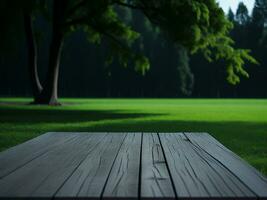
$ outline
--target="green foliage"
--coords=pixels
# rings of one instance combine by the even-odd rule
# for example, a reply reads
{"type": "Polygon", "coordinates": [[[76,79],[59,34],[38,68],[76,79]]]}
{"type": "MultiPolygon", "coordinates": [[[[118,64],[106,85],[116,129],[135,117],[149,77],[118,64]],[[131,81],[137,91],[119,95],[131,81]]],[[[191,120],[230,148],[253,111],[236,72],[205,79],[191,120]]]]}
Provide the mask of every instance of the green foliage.
{"type": "MultiPolygon", "coordinates": [[[[223,11],[218,5],[215,0],[197,0],[193,1],[183,0],[153,0],[149,1],[137,0],[130,1],[124,0],[119,0],[107,1],[108,0],[89,3],[75,10],[75,15],[68,18],[69,21],[75,21],[78,15],[80,20],[75,25],[82,26],[89,26],[86,30],[91,42],[95,42],[99,43],[103,36],[107,37],[111,52],[107,64],[114,60],[112,57],[116,57],[123,66],[127,66],[133,58],[135,64],[135,68],[143,73],[149,68],[149,61],[131,50],[131,46],[139,35],[123,22],[118,15],[123,9],[119,9],[115,5],[125,8],[138,9],[142,11],[152,24],[156,25],[176,43],[185,47],[192,53],[200,51],[211,61],[211,56],[217,59],[223,59],[227,62],[228,81],[233,84],[240,82],[239,75],[248,76],[244,68],[245,60],[255,64],[257,60],[250,56],[248,50],[234,49],[232,40],[227,36],[232,27],[232,23],[226,18],[223,11]]],[[[240,9],[240,20],[244,18],[244,9],[240,9]]],[[[124,11],[127,13],[126,9],[124,11]]]]}
{"type": "Polygon", "coordinates": [[[144,75],[147,70],[149,70],[150,66],[150,64],[148,58],[142,55],[136,55],[135,60],[134,58],[135,62],[135,70],[138,71],[139,71],[144,75]]]}
{"type": "Polygon", "coordinates": [[[260,64],[249,54],[250,52],[250,50],[238,49],[234,49],[232,55],[229,59],[225,59],[228,63],[227,69],[228,75],[227,79],[230,83],[235,84],[239,83],[240,81],[238,74],[240,74],[246,77],[249,77],[249,75],[243,68],[245,61],[248,61],[253,64],[260,64]]]}
{"type": "Polygon", "coordinates": [[[144,74],[149,67],[148,59],[141,55],[132,51],[131,47],[135,40],[139,37],[139,33],[133,31],[131,27],[125,23],[119,14],[123,15],[122,14],[126,15],[128,20],[131,20],[131,15],[127,9],[118,9],[108,1],[100,1],[94,4],[92,8],[92,3],[87,3],[81,7],[75,10],[75,14],[69,17],[66,23],[65,27],[68,31],[72,32],[76,31],[81,28],[86,34],[89,42],[100,44],[101,41],[106,42],[109,51],[109,55],[106,64],[111,64],[116,58],[121,65],[125,67],[129,65],[130,61],[134,61],[135,65],[135,69],[141,72],[144,74]]]}
{"type": "MultiPolygon", "coordinates": [[[[234,49],[233,44],[228,37],[229,32],[232,28],[232,24],[226,17],[223,11],[214,0],[152,0],[148,1],[144,0],[110,0],[88,1],[84,0],[74,1],[70,0],[65,2],[64,10],[58,25],[63,35],[67,35],[78,30],[83,30],[87,35],[89,41],[96,44],[100,44],[103,41],[107,42],[111,50],[107,64],[114,60],[112,57],[116,57],[123,66],[128,66],[131,62],[135,63],[135,69],[143,73],[149,69],[149,63],[147,58],[140,56],[140,52],[133,52],[131,47],[140,35],[130,27],[119,15],[123,11],[118,7],[127,8],[125,12],[128,16],[126,21],[131,19],[129,9],[140,10],[147,18],[152,23],[146,26],[154,25],[171,38],[174,43],[184,46],[189,52],[194,53],[201,51],[210,61],[212,57],[226,60],[227,65],[228,79],[231,83],[235,83],[239,82],[239,75],[248,75],[244,69],[245,60],[256,64],[256,60],[252,58],[247,50],[234,49]]],[[[49,1],[30,0],[26,3],[16,0],[12,3],[23,12],[29,12],[33,14],[40,13],[44,15],[48,15],[49,1]]],[[[246,16],[245,8],[240,9],[240,21],[246,16]]],[[[11,19],[17,19],[20,17],[14,17],[11,19]]],[[[9,12],[15,14],[15,12],[9,12]]]]}
{"type": "MultiPolygon", "coordinates": [[[[89,26],[84,25],[83,30],[85,33],[86,31],[87,40],[91,43],[100,44],[101,42],[101,34],[98,32],[97,32],[89,26]]],[[[75,29],[72,30],[75,31],[75,29]]]]}
{"type": "Polygon", "coordinates": [[[242,75],[246,77],[249,77],[248,73],[244,70],[243,66],[245,65],[245,61],[247,61],[251,63],[252,64],[259,64],[256,59],[252,57],[249,53],[250,53],[250,50],[244,49],[236,49],[231,46],[235,43],[228,37],[223,37],[221,38],[215,38],[216,42],[214,42],[211,46],[212,49],[207,49],[204,54],[209,61],[219,60],[221,59],[225,61],[226,65],[227,74],[228,74],[227,80],[232,84],[236,84],[240,82],[239,74],[240,75],[242,75]],[[216,52],[212,54],[211,52],[216,52]]]}
{"type": "MultiPolygon", "coordinates": [[[[222,9],[218,5],[215,0],[168,0],[170,1],[162,0],[153,0],[149,1],[135,0],[131,5],[127,4],[128,1],[123,1],[118,1],[123,5],[127,5],[130,7],[135,7],[141,9],[151,22],[160,27],[162,31],[166,33],[175,43],[182,45],[188,49],[192,54],[201,51],[209,61],[221,59],[226,60],[226,69],[228,73],[228,77],[227,80],[234,85],[240,81],[239,74],[248,77],[248,73],[244,69],[245,62],[247,61],[253,64],[258,62],[250,55],[248,50],[236,49],[234,47],[234,43],[228,36],[229,32],[233,26],[231,22],[226,17],[222,9]]],[[[240,20],[242,24],[248,15],[246,8],[240,4],[240,8],[238,12],[240,20]]]]}

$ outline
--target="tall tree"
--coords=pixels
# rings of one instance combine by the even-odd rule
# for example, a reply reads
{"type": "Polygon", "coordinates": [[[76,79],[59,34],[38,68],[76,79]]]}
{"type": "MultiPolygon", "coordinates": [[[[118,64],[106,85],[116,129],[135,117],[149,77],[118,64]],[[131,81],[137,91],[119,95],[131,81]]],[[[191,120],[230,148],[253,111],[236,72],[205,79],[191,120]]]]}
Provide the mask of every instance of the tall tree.
{"type": "Polygon", "coordinates": [[[236,14],[236,20],[240,25],[244,25],[248,23],[250,18],[248,12],[248,10],[246,6],[243,2],[240,2],[237,9],[236,14]]]}
{"type": "Polygon", "coordinates": [[[227,14],[227,17],[230,22],[234,22],[235,20],[235,15],[231,8],[230,8],[227,14]]]}
{"type": "MultiPolygon", "coordinates": [[[[104,37],[107,39],[111,52],[109,61],[112,61],[115,56],[121,64],[125,66],[129,64],[129,60],[133,61],[137,70],[144,72],[149,68],[149,63],[147,58],[137,52],[133,52],[130,47],[134,40],[138,37],[138,33],[134,31],[119,18],[115,6],[121,6],[140,10],[149,20],[153,24],[159,27],[175,43],[184,46],[189,52],[194,53],[198,51],[203,52],[206,58],[210,60],[224,59],[227,64],[228,79],[231,83],[235,83],[239,82],[239,75],[248,75],[243,68],[244,61],[257,62],[249,55],[247,50],[237,49],[233,49],[233,42],[227,35],[231,28],[231,24],[226,18],[223,11],[218,5],[215,0],[197,0],[193,1],[183,0],[153,0],[149,1],[143,0],[111,0],[91,1],[81,0],[77,1],[65,0],[52,0],[52,36],[49,54],[49,63],[48,70],[43,87],[39,86],[36,70],[30,70],[34,75],[35,79],[32,83],[38,94],[35,94],[35,103],[50,104],[54,105],[58,104],[57,94],[60,59],[61,54],[65,37],[70,33],[82,30],[88,35],[89,41],[99,44],[104,37]]],[[[29,51],[30,66],[35,69],[36,57],[35,45],[33,33],[31,37],[31,24],[29,20],[34,14],[33,10],[44,10],[45,6],[50,5],[50,1],[37,1],[32,0],[29,7],[23,6],[21,9],[23,10],[25,22],[28,41],[29,51]]]]}
{"type": "Polygon", "coordinates": [[[255,48],[259,47],[264,38],[264,30],[266,25],[267,19],[267,1],[265,0],[255,0],[255,4],[252,13],[252,17],[249,29],[250,29],[250,33],[249,33],[254,39],[252,44],[254,48],[253,48],[255,51],[255,48]]]}

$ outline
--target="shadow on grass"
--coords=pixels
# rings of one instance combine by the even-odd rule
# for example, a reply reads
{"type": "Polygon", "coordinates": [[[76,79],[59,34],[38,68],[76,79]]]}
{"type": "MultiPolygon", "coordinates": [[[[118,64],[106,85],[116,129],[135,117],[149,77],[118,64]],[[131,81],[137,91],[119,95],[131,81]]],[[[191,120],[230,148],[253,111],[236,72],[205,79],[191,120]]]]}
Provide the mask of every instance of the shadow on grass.
{"type": "Polygon", "coordinates": [[[7,108],[1,108],[0,111],[0,151],[20,143],[49,131],[90,132],[208,132],[226,146],[245,159],[264,173],[267,174],[267,122],[253,122],[231,121],[194,121],[170,120],[164,120],[164,114],[138,113],[132,113],[132,111],[123,110],[107,110],[103,111],[97,110],[73,110],[26,108],[21,109],[7,108]]]}
{"type": "MultiPolygon", "coordinates": [[[[204,121],[194,121],[172,120],[162,120],[158,119],[152,120],[141,119],[143,120],[134,119],[130,119],[125,121],[111,121],[104,123],[87,126],[82,126],[70,131],[85,132],[147,132],[208,132],[217,138],[226,138],[230,140],[232,136],[240,136],[240,140],[242,138],[252,139],[256,137],[264,137],[267,143],[267,132],[264,130],[267,130],[267,123],[253,122],[231,121],[214,122],[204,121]]],[[[59,130],[66,131],[73,128],[71,127],[67,127],[59,130]]]]}
{"type": "Polygon", "coordinates": [[[38,108],[30,109],[24,109],[0,108],[1,116],[0,117],[0,121],[4,122],[19,123],[61,123],[88,122],[105,120],[128,119],[141,118],[155,116],[163,115],[164,114],[134,113],[129,113],[118,110],[77,110],[79,109],[73,110],[47,109],[36,109],[38,108]]]}
{"type": "MultiPolygon", "coordinates": [[[[267,123],[242,122],[238,121],[231,121],[217,122],[195,121],[167,120],[145,120],[141,121],[137,120],[128,120],[124,122],[109,122],[102,124],[96,124],[88,127],[84,126],[71,131],[84,132],[164,132],[207,132],[213,136],[225,145],[230,147],[236,150],[241,150],[245,154],[247,149],[252,148],[255,154],[261,153],[265,153],[267,156],[267,132],[264,130],[267,130],[267,123]]],[[[70,130],[67,127],[59,130],[64,131],[70,130]]]]}

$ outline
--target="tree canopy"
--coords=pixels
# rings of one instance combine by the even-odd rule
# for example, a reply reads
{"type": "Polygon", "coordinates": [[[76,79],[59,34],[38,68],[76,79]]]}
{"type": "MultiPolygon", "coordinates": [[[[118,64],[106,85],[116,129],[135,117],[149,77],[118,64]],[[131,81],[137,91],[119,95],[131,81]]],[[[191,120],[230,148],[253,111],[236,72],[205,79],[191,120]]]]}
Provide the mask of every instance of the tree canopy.
{"type": "MultiPolygon", "coordinates": [[[[93,42],[100,42],[104,36],[109,37],[111,44],[110,49],[117,53],[117,57],[123,65],[127,65],[129,60],[135,60],[136,65],[136,69],[144,71],[150,67],[147,59],[141,55],[133,54],[129,46],[139,35],[123,22],[118,16],[116,12],[116,6],[121,6],[141,10],[146,17],[155,25],[159,27],[165,34],[171,38],[173,42],[183,46],[193,53],[200,51],[203,52],[206,58],[211,61],[213,60],[224,59],[226,62],[229,82],[236,85],[240,80],[238,75],[248,76],[243,67],[246,60],[253,63],[257,63],[255,59],[249,55],[249,50],[237,49],[233,48],[234,43],[228,36],[231,29],[232,25],[225,16],[223,11],[218,5],[215,0],[196,0],[192,1],[184,0],[153,0],[149,1],[141,0],[135,0],[131,1],[123,0],[108,0],[104,1],[98,1],[98,3],[93,3],[89,1],[81,1],[75,5],[70,6],[72,11],[66,21],[72,31],[76,29],[73,27],[85,26],[84,30],[88,33],[89,40],[93,42]],[[96,14],[93,12],[96,11],[101,11],[96,14]]],[[[242,9],[247,9],[243,5],[242,9]]]]}
{"type": "MultiPolygon", "coordinates": [[[[177,46],[181,45],[185,49],[192,54],[200,51],[209,61],[224,60],[229,82],[236,85],[240,80],[239,75],[249,76],[244,67],[245,62],[258,63],[249,53],[249,50],[234,48],[234,42],[228,35],[233,26],[215,0],[152,0],[148,1],[144,0],[105,0],[93,1],[81,0],[77,1],[69,0],[59,0],[49,1],[33,0],[23,3],[19,0],[7,1],[2,2],[1,8],[6,15],[5,20],[6,30],[14,29],[15,23],[11,24],[10,21],[14,20],[19,22],[19,16],[25,14],[30,15],[33,19],[38,15],[42,15],[52,22],[52,34],[49,66],[46,80],[43,89],[40,93],[46,93],[48,103],[51,97],[57,98],[57,80],[61,49],[65,38],[75,32],[82,31],[86,34],[89,42],[96,44],[106,43],[109,50],[109,55],[107,58],[107,63],[112,63],[115,59],[124,66],[133,64],[136,70],[140,71],[144,74],[149,68],[151,61],[139,51],[134,51],[133,45],[141,35],[136,31],[120,17],[119,10],[121,7],[140,11],[146,18],[177,46]],[[14,12],[14,17],[9,15],[14,12]]],[[[44,98],[42,94],[40,98],[44,98]]]]}

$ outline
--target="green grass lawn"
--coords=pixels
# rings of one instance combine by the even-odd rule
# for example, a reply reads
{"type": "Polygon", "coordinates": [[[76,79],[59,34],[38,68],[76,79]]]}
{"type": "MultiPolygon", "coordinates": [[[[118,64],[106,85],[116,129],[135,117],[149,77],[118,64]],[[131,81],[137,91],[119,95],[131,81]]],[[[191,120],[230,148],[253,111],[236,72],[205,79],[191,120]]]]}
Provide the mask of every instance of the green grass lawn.
{"type": "Polygon", "coordinates": [[[93,132],[117,132],[122,131],[133,132],[137,131],[148,132],[182,132],[180,131],[208,132],[225,145],[250,163],[262,172],[267,175],[267,100],[210,100],[204,99],[196,100],[186,99],[182,100],[170,99],[63,99],[60,101],[66,105],[59,107],[38,106],[26,105],[31,99],[7,98],[0,98],[0,151],[20,143],[49,131],[60,131],[93,132]]]}

